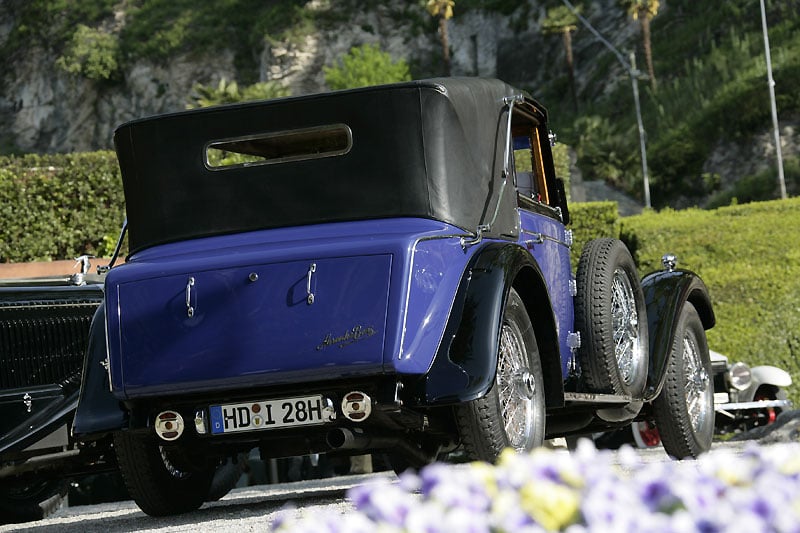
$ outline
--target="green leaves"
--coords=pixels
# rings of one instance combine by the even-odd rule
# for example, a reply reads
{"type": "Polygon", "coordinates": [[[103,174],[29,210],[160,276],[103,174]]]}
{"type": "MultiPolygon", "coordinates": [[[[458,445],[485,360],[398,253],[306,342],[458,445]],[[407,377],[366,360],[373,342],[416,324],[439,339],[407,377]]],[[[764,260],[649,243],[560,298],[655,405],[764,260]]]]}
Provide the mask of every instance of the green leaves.
{"type": "Polygon", "coordinates": [[[223,76],[216,87],[196,84],[189,98],[187,109],[255,100],[262,100],[290,96],[290,90],[277,81],[261,82],[240,88],[235,80],[228,82],[223,76]]]}
{"type": "Polygon", "coordinates": [[[334,67],[324,67],[325,81],[329,88],[335,90],[362,87],[410,80],[411,76],[408,64],[402,59],[395,62],[388,53],[382,51],[378,45],[365,44],[358,47],[351,48],[349,53],[340,59],[334,67]]]}
{"type": "MultiPolygon", "coordinates": [[[[786,369],[797,383],[800,378],[800,264],[800,220],[800,197],[787,200],[771,201],[707,210],[692,209],[679,211],[667,210],[623,218],[621,237],[632,250],[641,274],[660,269],[660,258],[665,252],[675,253],[679,261],[678,267],[693,270],[701,276],[709,289],[718,324],[708,332],[710,347],[734,360],[741,360],[751,365],[770,364],[786,369]]],[[[797,402],[800,398],[795,392],[793,400],[797,402]]]]}
{"type": "Polygon", "coordinates": [[[70,73],[81,74],[92,80],[105,80],[115,78],[120,74],[118,61],[119,53],[119,43],[116,36],[103,31],[79,24],[64,53],[56,62],[59,67],[70,73]]]}
{"type": "Polygon", "coordinates": [[[105,251],[98,248],[106,236],[116,234],[124,217],[124,201],[120,175],[114,153],[109,151],[58,155],[27,155],[20,157],[0,157],[0,262],[16,262],[73,258],[82,254],[99,255],[105,251]]]}

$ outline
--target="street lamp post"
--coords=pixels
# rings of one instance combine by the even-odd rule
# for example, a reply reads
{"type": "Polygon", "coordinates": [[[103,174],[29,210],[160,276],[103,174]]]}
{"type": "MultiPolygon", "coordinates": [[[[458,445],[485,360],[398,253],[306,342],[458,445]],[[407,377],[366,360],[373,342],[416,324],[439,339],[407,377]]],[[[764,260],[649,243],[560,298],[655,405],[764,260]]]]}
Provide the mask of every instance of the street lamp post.
{"type": "Polygon", "coordinates": [[[760,0],[762,27],[764,42],[768,82],[770,93],[772,121],[773,125],[777,159],[778,175],[781,196],[782,200],[787,198],[781,147],[779,127],[776,104],[775,93],[775,83],[772,74],[771,56],[770,51],[764,0],[760,0]]]}
{"type": "Polygon", "coordinates": [[[631,78],[633,95],[639,135],[643,177],[645,207],[650,209],[651,205],[649,181],[646,152],[646,134],[642,120],[638,86],[638,80],[642,73],[636,69],[635,60],[635,55],[631,53],[629,63],[624,57],[612,44],[608,41],[580,14],[569,0],[561,0],[565,5],[592,34],[605,46],[609,49],[627,72],[631,78]]]}

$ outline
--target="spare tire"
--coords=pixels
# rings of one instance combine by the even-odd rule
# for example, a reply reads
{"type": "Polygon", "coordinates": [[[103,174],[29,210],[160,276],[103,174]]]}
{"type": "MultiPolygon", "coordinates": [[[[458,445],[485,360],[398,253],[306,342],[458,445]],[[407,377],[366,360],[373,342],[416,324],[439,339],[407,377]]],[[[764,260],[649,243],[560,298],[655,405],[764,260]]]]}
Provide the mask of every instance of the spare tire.
{"type": "Polygon", "coordinates": [[[646,384],[649,360],[648,334],[645,301],[637,271],[632,257],[626,246],[618,239],[603,238],[590,241],[583,249],[577,271],[577,294],[575,300],[576,329],[581,333],[581,345],[579,349],[579,359],[583,380],[590,392],[615,394],[641,398],[646,384]]]}

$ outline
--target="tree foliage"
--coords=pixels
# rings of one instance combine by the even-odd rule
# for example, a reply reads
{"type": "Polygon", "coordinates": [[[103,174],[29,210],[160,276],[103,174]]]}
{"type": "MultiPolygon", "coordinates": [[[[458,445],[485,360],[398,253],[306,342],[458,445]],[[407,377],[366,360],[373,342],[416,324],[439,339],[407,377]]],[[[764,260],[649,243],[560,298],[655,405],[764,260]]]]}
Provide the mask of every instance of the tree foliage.
{"type": "Polygon", "coordinates": [[[406,81],[411,79],[409,67],[405,60],[393,61],[390,55],[386,52],[382,51],[378,45],[365,44],[352,49],[333,66],[324,68],[325,82],[331,90],[338,90],[406,81]]]}
{"type": "Polygon", "coordinates": [[[228,81],[223,77],[216,86],[198,84],[194,86],[187,105],[187,109],[257,100],[263,100],[281,97],[290,96],[290,90],[278,82],[274,81],[261,82],[240,88],[235,80],[228,81]]]}
{"type": "MultiPolygon", "coordinates": [[[[548,9],[546,18],[542,22],[542,31],[546,34],[558,34],[562,36],[562,40],[565,52],[571,92],[573,103],[573,107],[576,112],[578,108],[577,95],[574,71],[574,63],[572,43],[572,32],[576,31],[578,19],[576,14],[566,6],[559,6],[548,9]]],[[[577,9],[579,13],[581,9],[579,5],[577,9]]]]}
{"type": "Polygon", "coordinates": [[[438,18],[439,22],[439,27],[438,31],[441,40],[444,66],[444,75],[449,76],[451,72],[450,67],[450,49],[447,25],[447,21],[453,17],[455,2],[454,0],[428,0],[426,3],[426,9],[432,16],[438,18]]]}
{"type": "Polygon", "coordinates": [[[659,0],[620,0],[623,6],[634,21],[639,21],[642,31],[642,38],[648,74],[650,79],[650,85],[654,92],[657,88],[657,84],[653,64],[650,22],[658,13],[660,5],[659,0]]]}
{"type": "Polygon", "coordinates": [[[105,80],[117,78],[119,74],[119,42],[116,36],[99,29],[91,28],[80,23],[67,46],[63,55],[58,58],[56,64],[65,71],[76,74],[80,74],[92,80],[105,80]]]}

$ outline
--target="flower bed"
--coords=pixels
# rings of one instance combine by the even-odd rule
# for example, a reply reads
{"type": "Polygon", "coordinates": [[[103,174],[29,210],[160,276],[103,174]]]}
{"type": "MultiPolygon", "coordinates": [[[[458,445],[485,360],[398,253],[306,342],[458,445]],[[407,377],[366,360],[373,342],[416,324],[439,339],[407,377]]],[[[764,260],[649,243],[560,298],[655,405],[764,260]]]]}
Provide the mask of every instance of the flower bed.
{"type": "Polygon", "coordinates": [[[273,525],[279,532],[432,532],[520,532],[563,531],[574,533],[586,531],[621,532],[800,532],[800,443],[763,447],[753,445],[742,452],[719,450],[693,461],[646,462],[629,446],[615,453],[596,450],[589,441],[582,441],[574,454],[540,449],[526,456],[505,451],[495,467],[481,462],[464,465],[432,464],[416,474],[404,473],[397,484],[384,480],[355,487],[347,493],[357,510],[343,515],[331,512],[299,517],[289,509],[273,525]]]}

